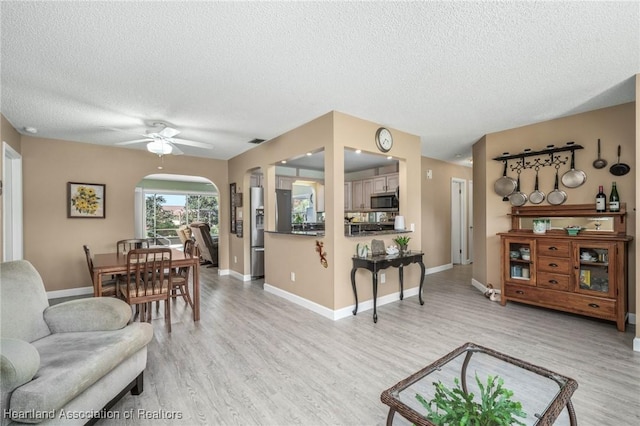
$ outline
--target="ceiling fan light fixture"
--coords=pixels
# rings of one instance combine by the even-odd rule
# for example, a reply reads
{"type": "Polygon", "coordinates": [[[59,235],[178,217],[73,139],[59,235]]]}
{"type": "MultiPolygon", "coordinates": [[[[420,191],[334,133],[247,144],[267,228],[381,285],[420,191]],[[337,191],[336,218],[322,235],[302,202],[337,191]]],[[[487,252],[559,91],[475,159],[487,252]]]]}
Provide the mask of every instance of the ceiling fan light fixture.
{"type": "Polygon", "coordinates": [[[158,155],[167,155],[172,153],[172,147],[168,144],[161,140],[155,140],[148,143],[147,146],[148,151],[158,155]]]}

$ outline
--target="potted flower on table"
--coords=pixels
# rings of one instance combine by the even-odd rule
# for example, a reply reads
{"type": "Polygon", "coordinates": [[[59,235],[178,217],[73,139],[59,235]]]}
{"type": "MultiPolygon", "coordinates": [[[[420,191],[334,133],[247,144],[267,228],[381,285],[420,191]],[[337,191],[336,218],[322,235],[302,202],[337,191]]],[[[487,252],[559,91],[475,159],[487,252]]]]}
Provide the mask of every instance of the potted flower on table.
{"type": "Polygon", "coordinates": [[[407,236],[398,236],[393,239],[393,240],[398,246],[401,254],[402,253],[406,251],[407,251],[408,243],[410,241],[411,237],[407,236]]]}

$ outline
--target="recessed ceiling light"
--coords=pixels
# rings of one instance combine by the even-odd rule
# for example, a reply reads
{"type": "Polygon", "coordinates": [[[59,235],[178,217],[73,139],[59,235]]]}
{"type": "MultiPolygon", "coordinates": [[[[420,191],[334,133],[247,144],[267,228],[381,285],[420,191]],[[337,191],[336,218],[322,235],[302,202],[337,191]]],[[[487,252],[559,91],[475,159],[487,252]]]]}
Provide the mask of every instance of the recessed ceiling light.
{"type": "Polygon", "coordinates": [[[311,152],[307,152],[306,154],[307,156],[311,156],[313,154],[311,152]]]}
{"type": "Polygon", "coordinates": [[[281,164],[285,164],[288,162],[286,160],[282,160],[281,163],[281,164]]]}
{"type": "Polygon", "coordinates": [[[28,127],[24,127],[24,131],[31,134],[35,134],[39,131],[36,128],[27,126],[28,127]]]}
{"type": "Polygon", "coordinates": [[[359,149],[358,148],[355,152],[356,154],[360,154],[362,151],[359,149]]]}
{"type": "Polygon", "coordinates": [[[393,159],[393,157],[391,156],[387,156],[388,161],[389,160],[393,159]]]}

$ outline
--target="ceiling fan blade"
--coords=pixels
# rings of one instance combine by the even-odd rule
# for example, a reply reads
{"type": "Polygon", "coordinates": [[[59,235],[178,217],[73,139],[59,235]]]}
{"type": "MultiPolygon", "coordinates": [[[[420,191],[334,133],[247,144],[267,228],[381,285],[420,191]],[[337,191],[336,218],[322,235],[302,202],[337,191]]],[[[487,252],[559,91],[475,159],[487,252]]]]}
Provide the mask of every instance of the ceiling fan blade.
{"type": "Polygon", "coordinates": [[[165,127],[160,131],[156,133],[160,135],[161,136],[167,138],[171,138],[177,135],[181,132],[179,130],[169,127],[165,127]]]}
{"type": "Polygon", "coordinates": [[[116,128],[101,126],[101,128],[109,130],[117,131],[123,133],[140,136],[147,136],[146,134],[133,131],[124,130],[116,128]]]}
{"type": "Polygon", "coordinates": [[[141,139],[128,141],[118,142],[114,144],[116,145],[128,145],[138,143],[154,141],[150,138],[144,138],[146,139],[141,139]]]}
{"type": "Polygon", "coordinates": [[[175,144],[169,143],[170,146],[171,144],[172,150],[172,155],[182,155],[185,153],[179,149],[175,144]]]}
{"type": "Polygon", "coordinates": [[[194,147],[206,149],[211,149],[215,148],[212,145],[200,142],[192,141],[183,139],[175,138],[171,138],[171,141],[178,144],[194,147]]]}

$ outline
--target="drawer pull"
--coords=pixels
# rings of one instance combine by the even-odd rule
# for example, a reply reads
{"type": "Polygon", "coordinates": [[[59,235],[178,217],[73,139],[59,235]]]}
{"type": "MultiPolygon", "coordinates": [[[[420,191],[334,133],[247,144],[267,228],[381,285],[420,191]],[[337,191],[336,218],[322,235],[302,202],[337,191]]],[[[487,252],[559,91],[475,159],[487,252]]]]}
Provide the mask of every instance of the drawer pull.
{"type": "Polygon", "coordinates": [[[548,281],[550,282],[548,283],[553,284],[558,284],[558,281],[556,280],[552,280],[554,279],[548,281]]]}
{"type": "Polygon", "coordinates": [[[549,266],[552,267],[558,267],[558,264],[552,263],[550,263],[549,266]]]}
{"type": "Polygon", "coordinates": [[[520,290],[517,290],[516,293],[522,295],[524,295],[524,291],[520,290]]]}
{"type": "Polygon", "coordinates": [[[599,305],[594,303],[590,303],[588,306],[593,308],[597,308],[601,307],[599,305]]]}
{"type": "Polygon", "coordinates": [[[558,247],[553,246],[551,246],[547,249],[553,251],[559,250],[556,248],[558,247]]]}

